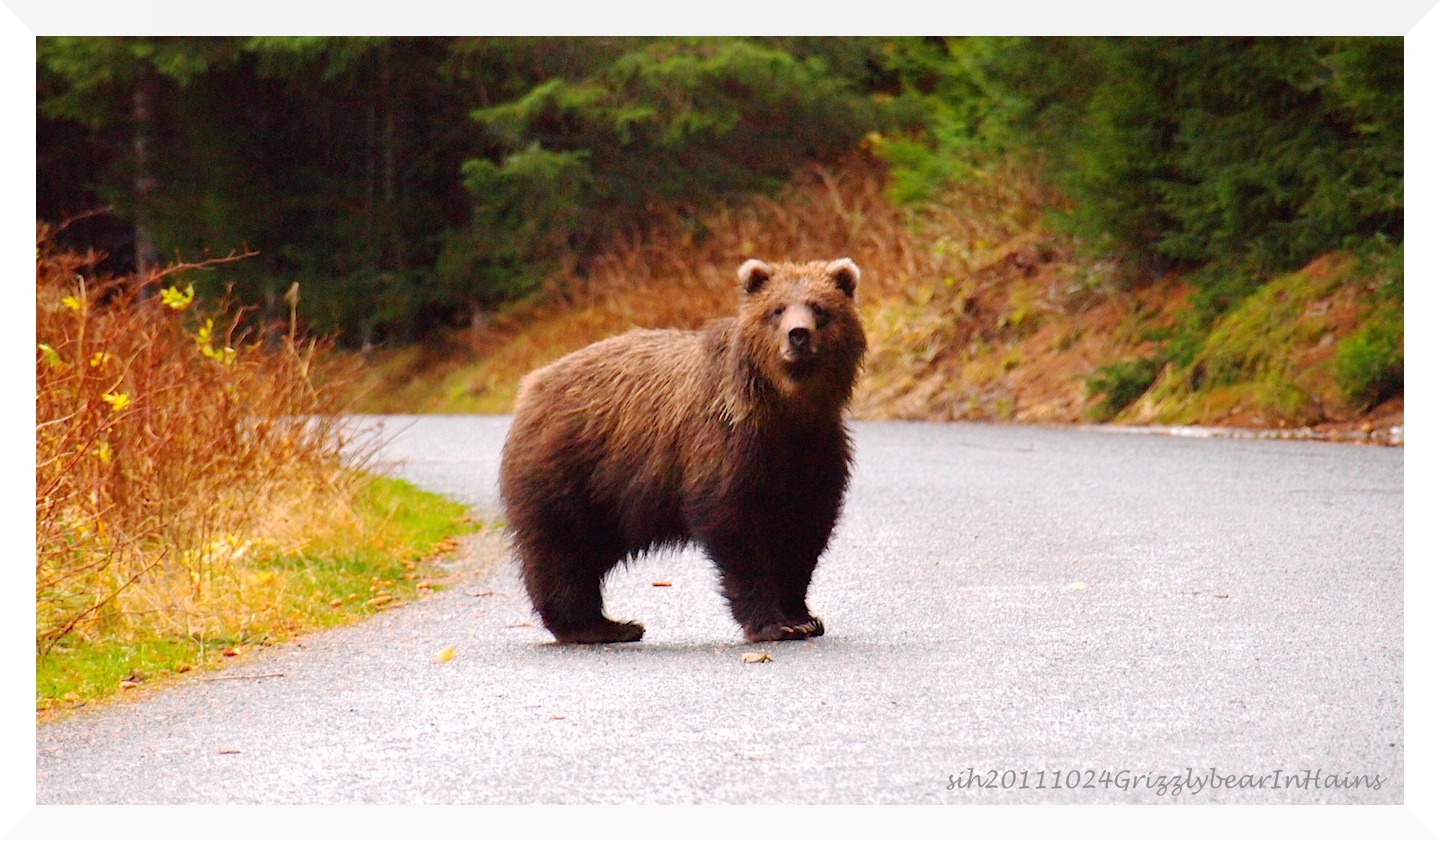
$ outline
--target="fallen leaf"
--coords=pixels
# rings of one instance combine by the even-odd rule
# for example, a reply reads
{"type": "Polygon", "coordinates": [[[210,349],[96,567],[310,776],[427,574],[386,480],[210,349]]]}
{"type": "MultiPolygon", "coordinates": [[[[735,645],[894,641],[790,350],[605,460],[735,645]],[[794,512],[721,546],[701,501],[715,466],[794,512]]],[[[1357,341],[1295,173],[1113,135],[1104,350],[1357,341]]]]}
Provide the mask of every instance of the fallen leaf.
{"type": "Polygon", "coordinates": [[[747,652],[742,655],[742,661],[746,663],[750,663],[773,662],[773,658],[769,655],[767,651],[761,651],[757,652],[747,652]]]}
{"type": "Polygon", "coordinates": [[[442,663],[450,661],[453,657],[455,653],[455,646],[447,646],[435,655],[431,662],[438,663],[442,663]]]}
{"type": "Polygon", "coordinates": [[[518,622],[520,623],[515,623],[505,626],[507,628],[511,628],[532,627],[531,623],[527,622],[518,622]]]}
{"type": "Polygon", "coordinates": [[[343,603],[343,599],[339,598],[335,598],[329,602],[329,606],[333,608],[340,607],[343,603]]]}
{"type": "Polygon", "coordinates": [[[239,754],[241,750],[230,748],[221,748],[216,752],[221,755],[228,755],[239,754]]]}
{"type": "Polygon", "coordinates": [[[671,582],[667,581],[661,582],[652,582],[652,586],[657,587],[668,587],[672,586],[671,582]]]}
{"type": "Polygon", "coordinates": [[[1229,598],[1229,594],[1227,593],[1218,593],[1220,594],[1216,594],[1216,598],[1229,598]]]}
{"type": "Polygon", "coordinates": [[[365,606],[372,607],[379,607],[393,600],[393,596],[387,595],[381,595],[364,602],[365,606]]]}
{"type": "Polygon", "coordinates": [[[244,648],[240,646],[237,646],[224,649],[222,652],[222,656],[227,657],[234,657],[243,653],[244,648]]]}
{"type": "Polygon", "coordinates": [[[562,715],[551,715],[548,720],[564,720],[566,717],[562,715]]]}
{"type": "Polygon", "coordinates": [[[1088,588],[1090,585],[1085,582],[1078,581],[1071,583],[1068,587],[1068,589],[1073,590],[1080,590],[1088,588]]]}

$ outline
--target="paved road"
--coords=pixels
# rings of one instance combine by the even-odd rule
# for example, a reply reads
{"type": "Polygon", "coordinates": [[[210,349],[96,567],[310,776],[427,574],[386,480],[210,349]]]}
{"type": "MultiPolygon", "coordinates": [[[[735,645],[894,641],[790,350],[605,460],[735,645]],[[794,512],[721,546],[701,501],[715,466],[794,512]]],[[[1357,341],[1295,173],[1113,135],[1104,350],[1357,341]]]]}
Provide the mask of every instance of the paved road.
{"type": "MultiPolygon", "coordinates": [[[[643,621],[649,631],[640,645],[567,648],[547,645],[509,565],[366,623],[263,652],[226,673],[284,672],[284,678],[185,683],[144,700],[85,713],[38,729],[36,752],[38,803],[1155,803],[1402,803],[1402,450],[1304,442],[1209,440],[1028,427],[863,423],[856,426],[859,462],[845,516],[814,581],[811,604],[828,629],[820,640],[767,645],[774,662],[742,663],[747,647],[727,614],[705,559],[690,551],[648,559],[611,579],[606,594],[612,616],[643,621]],[[1267,775],[1264,788],[1203,788],[1159,795],[1160,776],[1207,780],[1217,775],[1267,775]],[[1380,787],[1316,788],[1363,775],[1380,787]],[[428,659],[449,644],[458,652],[446,665],[428,659]]],[[[481,508],[491,508],[504,418],[387,418],[396,473],[481,508]]]]}

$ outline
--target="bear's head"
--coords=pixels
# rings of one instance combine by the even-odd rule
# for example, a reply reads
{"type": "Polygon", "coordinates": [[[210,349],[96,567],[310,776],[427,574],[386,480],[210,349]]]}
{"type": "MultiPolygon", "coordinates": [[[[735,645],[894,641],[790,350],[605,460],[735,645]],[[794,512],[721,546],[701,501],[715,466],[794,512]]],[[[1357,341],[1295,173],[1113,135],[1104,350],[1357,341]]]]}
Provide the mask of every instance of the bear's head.
{"type": "Polygon", "coordinates": [[[747,260],[739,269],[742,297],[738,318],[739,334],[747,362],[771,383],[781,397],[820,404],[847,403],[865,351],[865,338],[854,299],[861,271],[851,259],[844,258],[823,262],[769,264],[757,259],[747,260]]]}

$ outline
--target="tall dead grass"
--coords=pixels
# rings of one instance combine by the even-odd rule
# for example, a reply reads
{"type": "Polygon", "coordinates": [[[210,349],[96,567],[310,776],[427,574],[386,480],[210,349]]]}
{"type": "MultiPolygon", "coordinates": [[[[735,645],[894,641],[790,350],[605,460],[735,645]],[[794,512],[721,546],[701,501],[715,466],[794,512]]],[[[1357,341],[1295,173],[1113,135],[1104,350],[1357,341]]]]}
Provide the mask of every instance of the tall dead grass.
{"type": "Polygon", "coordinates": [[[268,578],[236,562],[259,548],[257,534],[276,534],[275,524],[306,508],[343,511],[356,474],[341,460],[344,374],[314,375],[323,347],[296,335],[294,326],[246,334],[234,311],[202,312],[179,267],[140,278],[95,278],[95,258],[53,250],[42,225],[37,234],[36,289],[36,646],[43,654],[63,639],[143,629],[204,639],[252,622],[275,594],[265,593],[268,578]]]}
{"type": "Polygon", "coordinates": [[[1034,174],[1012,166],[981,173],[922,208],[899,209],[886,198],[887,176],[882,163],[862,154],[834,168],[814,167],[799,173],[776,198],[755,197],[696,218],[660,211],[643,232],[617,238],[585,274],[557,274],[538,297],[473,325],[466,338],[465,355],[480,361],[472,366],[449,367],[444,374],[446,394],[434,402],[412,392],[417,372],[408,368],[391,382],[373,382],[368,407],[378,411],[398,408],[385,402],[385,394],[405,394],[405,405],[431,410],[508,411],[520,378],[524,373],[579,347],[637,326],[693,329],[711,318],[733,314],[738,293],[734,270],[747,258],[797,261],[850,256],[863,268],[859,299],[873,348],[855,405],[862,413],[879,417],[909,393],[935,360],[934,348],[957,341],[957,334],[995,325],[995,307],[1005,307],[1006,270],[1055,257],[1043,242],[1042,215],[1057,201],[1034,174]]]}
{"type": "MultiPolygon", "coordinates": [[[[1116,260],[1086,252],[1047,225],[1047,216],[1065,206],[1034,169],[1009,161],[976,172],[918,207],[898,208],[887,201],[885,167],[862,155],[838,166],[804,170],[774,199],[756,197],[695,217],[657,211],[644,231],[616,239],[583,276],[570,270],[556,275],[541,294],[497,314],[481,315],[466,334],[379,354],[365,372],[367,411],[509,412],[522,375],[574,349],[633,327],[696,328],[708,319],[733,313],[738,293],[733,270],[746,259],[801,260],[850,256],[864,269],[858,299],[870,349],[851,405],[856,417],[871,419],[1012,421],[1026,423],[1073,423],[1091,420],[1103,396],[1088,385],[1108,366],[1150,364],[1190,318],[1190,288],[1181,274],[1139,283],[1116,260]]],[[[1317,405],[1298,388],[1277,392],[1273,382],[1244,382],[1218,402],[1171,407],[1183,422],[1257,426],[1296,423],[1297,412],[1317,405]]],[[[1303,346],[1291,367],[1309,377],[1334,378],[1326,346],[1303,346]]],[[[1377,426],[1403,422],[1403,399],[1374,410],[1377,426]]],[[[1144,399],[1121,422],[1152,419],[1144,399]]],[[[1159,388],[1179,375],[1162,373],[1159,388]]],[[[1289,327],[1269,325],[1266,336],[1289,327]]]]}

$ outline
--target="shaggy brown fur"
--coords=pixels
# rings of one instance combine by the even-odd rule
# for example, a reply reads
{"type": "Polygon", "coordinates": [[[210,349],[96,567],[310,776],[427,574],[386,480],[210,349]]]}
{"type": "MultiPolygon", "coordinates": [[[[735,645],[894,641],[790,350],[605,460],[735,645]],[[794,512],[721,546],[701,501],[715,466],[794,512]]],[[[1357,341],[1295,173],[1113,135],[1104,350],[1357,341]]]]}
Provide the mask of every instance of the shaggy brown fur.
{"type": "Polygon", "coordinates": [[[609,620],[602,613],[601,579],[620,562],[652,548],[698,542],[717,565],[732,613],[750,641],[796,639],[823,634],[823,624],[807,610],[806,594],[816,562],[828,544],[847,487],[852,451],[844,416],[866,347],[853,297],[860,270],[851,260],[767,265],[752,259],[740,267],[741,299],[737,317],[712,322],[700,331],[638,330],[591,345],[533,372],[523,380],[501,462],[501,493],[528,594],[545,625],[560,642],[621,642],[641,639],[643,626],[609,620]]]}

